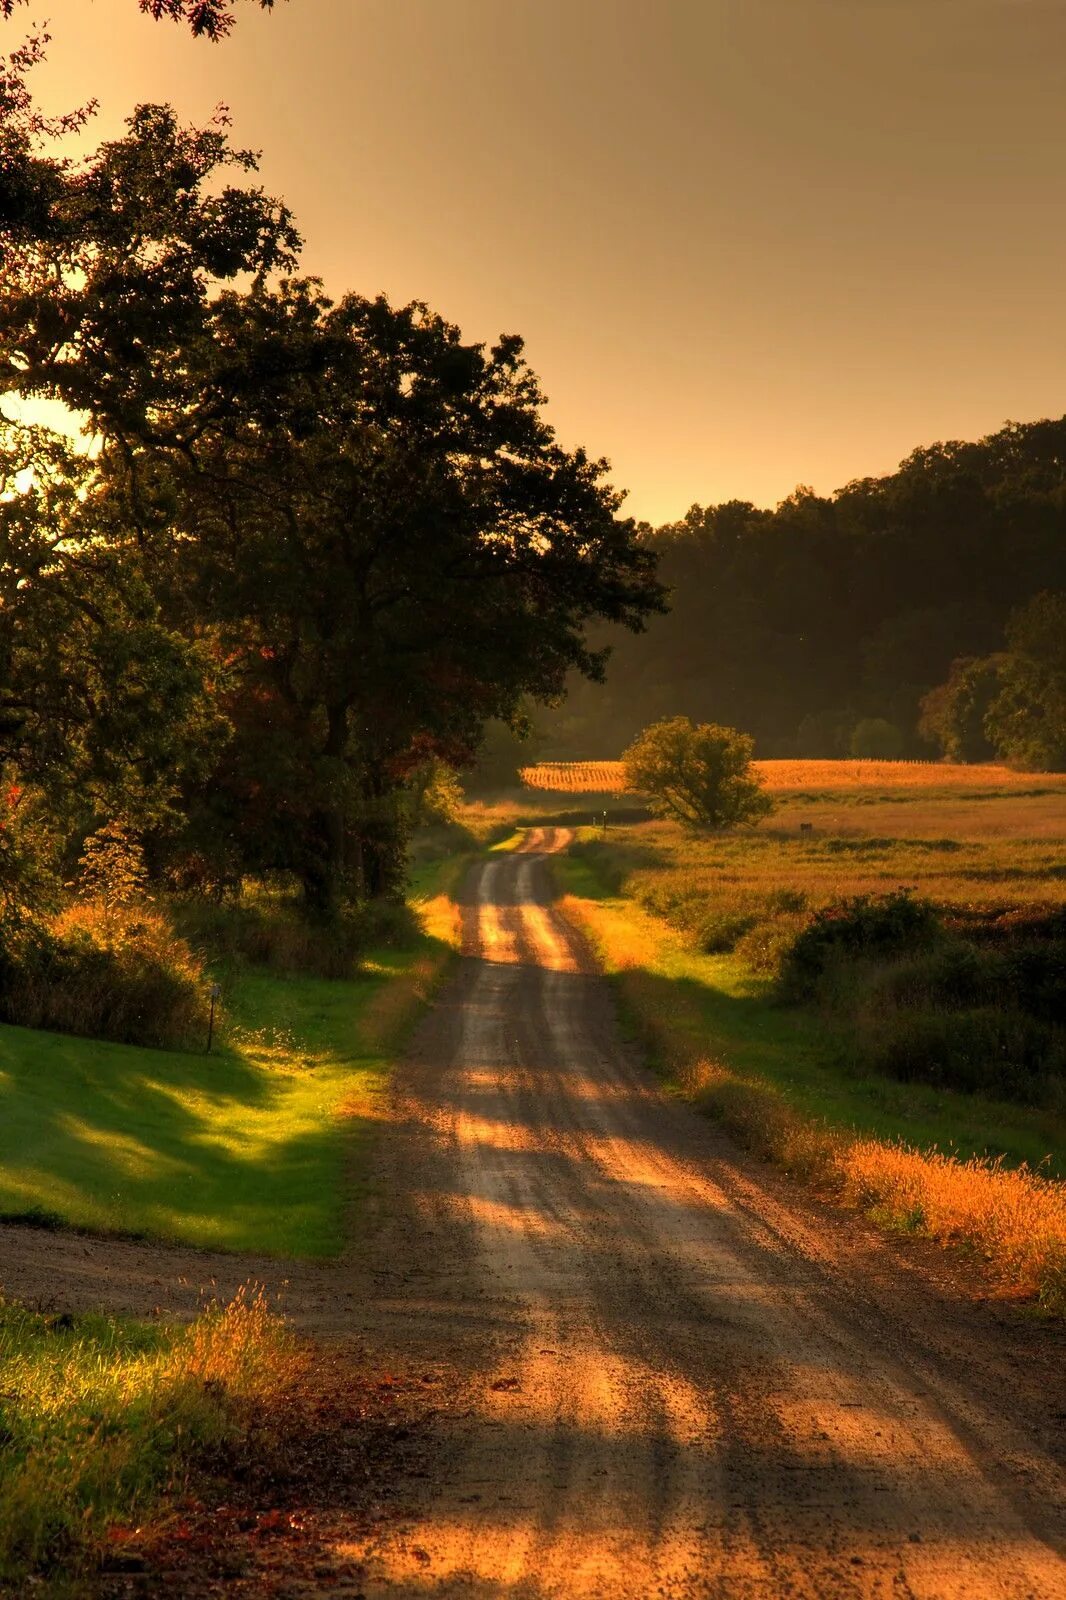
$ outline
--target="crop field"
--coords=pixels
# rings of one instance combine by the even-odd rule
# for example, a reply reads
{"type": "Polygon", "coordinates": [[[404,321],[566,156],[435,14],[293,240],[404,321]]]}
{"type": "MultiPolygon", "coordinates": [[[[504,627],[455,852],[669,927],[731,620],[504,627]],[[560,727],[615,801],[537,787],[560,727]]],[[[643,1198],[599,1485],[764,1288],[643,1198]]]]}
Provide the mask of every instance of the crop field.
{"type": "Polygon", "coordinates": [[[616,760],[592,762],[545,762],[523,768],[520,773],[523,784],[532,790],[581,794],[588,793],[621,793],[625,791],[622,763],[616,760]]]}
{"type": "MultiPolygon", "coordinates": [[[[965,792],[994,790],[1033,791],[1038,789],[1060,791],[1066,800],[1066,775],[1023,773],[995,763],[966,765],[916,761],[853,760],[765,760],[752,763],[767,789],[775,793],[906,790],[938,789],[965,792]]],[[[608,794],[625,792],[622,762],[616,761],[544,762],[521,769],[522,783],[529,789],[552,792],[608,794]]]]}

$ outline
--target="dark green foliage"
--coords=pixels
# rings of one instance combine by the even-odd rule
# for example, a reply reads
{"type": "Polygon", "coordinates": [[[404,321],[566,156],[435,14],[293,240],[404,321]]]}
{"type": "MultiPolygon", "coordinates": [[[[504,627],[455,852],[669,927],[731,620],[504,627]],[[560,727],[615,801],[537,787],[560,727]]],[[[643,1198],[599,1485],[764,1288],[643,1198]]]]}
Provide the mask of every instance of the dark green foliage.
{"type": "Polygon", "coordinates": [[[673,593],[669,620],[653,620],[641,640],[616,637],[605,689],[574,684],[565,710],[541,718],[551,755],[584,758],[618,751],[646,724],[675,713],[750,729],[761,757],[847,756],[851,731],[864,717],[884,718],[901,730],[905,756],[929,757],[931,747],[918,732],[919,704],[961,657],[984,658],[1001,647],[1007,615],[1042,590],[1066,590],[1066,417],[1011,426],[977,443],[949,442],[916,451],[890,476],[851,483],[827,498],[800,490],[772,512],[743,502],[692,508],[680,522],[642,535],[662,556],[660,575],[673,593]]]}
{"type": "Polygon", "coordinates": [[[697,941],[700,948],[707,953],[726,953],[734,949],[739,941],[756,925],[757,918],[754,913],[746,914],[712,913],[700,918],[697,934],[697,941]]]}
{"type": "Polygon", "coordinates": [[[846,757],[849,753],[851,732],[855,723],[854,713],[846,709],[832,708],[808,714],[802,718],[796,735],[796,749],[809,759],[838,759],[846,757]]]}
{"type": "Polygon", "coordinates": [[[893,723],[882,717],[860,719],[852,732],[849,743],[849,754],[860,759],[896,760],[904,753],[906,741],[899,728],[893,723]]]}
{"type": "Polygon", "coordinates": [[[999,756],[1026,770],[1066,771],[1066,591],[1041,593],[1011,615],[1007,627],[1007,648],[999,668],[1000,689],[985,718],[985,728],[999,756]]]}
{"type": "Polygon", "coordinates": [[[165,621],[147,583],[142,550],[124,536],[108,539],[108,516],[96,466],[54,439],[0,419],[0,757],[22,781],[49,795],[55,811],[72,829],[101,815],[125,814],[145,825],[166,825],[183,775],[205,774],[204,756],[218,721],[204,688],[205,653],[201,642],[183,637],[165,621]]]}
{"type": "Polygon", "coordinates": [[[986,716],[1002,688],[1001,670],[1004,659],[1001,653],[985,658],[964,657],[953,662],[947,681],[933,689],[922,699],[919,731],[924,739],[937,745],[946,760],[954,762],[977,762],[994,760],[996,752],[986,729],[986,716]]]}
{"type": "Polygon", "coordinates": [[[220,385],[228,392],[233,425],[198,431],[194,471],[181,452],[135,442],[167,479],[176,521],[186,535],[177,563],[168,545],[158,580],[175,605],[214,622],[230,665],[229,711],[238,733],[225,779],[210,801],[252,846],[262,840],[271,866],[299,872],[313,908],[331,912],[340,897],[397,892],[403,875],[403,785],[408,773],[434,755],[459,767],[471,759],[486,719],[518,717],[523,699],[558,695],[571,667],[595,676],[602,663],[584,644],[584,626],[597,614],[634,626],[657,601],[652,562],[615,514],[619,498],[602,481],[604,465],[560,449],[540,413],[541,395],[513,337],[490,350],[463,343],[458,330],[420,304],[401,308],[352,296],[333,306],[310,284],[287,283],[276,292],[224,300],[210,312],[211,339],[196,347],[200,393],[185,400],[188,411],[213,417],[220,385]],[[268,827],[247,825],[253,808],[268,827]]]}
{"type": "Polygon", "coordinates": [[[0,1020],[17,1025],[153,1047],[203,1049],[207,1032],[206,978],[186,948],[175,941],[132,937],[111,946],[97,941],[81,928],[58,934],[38,925],[0,929],[0,1020]]]}
{"type": "Polygon", "coordinates": [[[953,930],[931,904],[904,892],[878,899],[867,896],[821,912],[788,944],[782,965],[781,992],[791,1000],[817,1000],[852,1016],[860,1058],[888,1076],[1038,1105],[1058,1106],[1064,1098],[1062,1080],[1066,1072],[1066,926],[1061,912],[1037,916],[1028,908],[975,943],[953,930]]]}
{"type": "Polygon", "coordinates": [[[902,1009],[928,1007],[944,1012],[973,1007],[1017,1008],[1032,1017],[1049,1023],[1066,1018],[1066,939],[1009,944],[1000,948],[985,948],[956,938],[923,954],[884,969],[874,990],[879,997],[902,1009]]]}
{"type": "Polygon", "coordinates": [[[40,796],[27,791],[18,783],[10,780],[0,791],[0,926],[16,927],[27,919],[38,919],[57,910],[61,900],[60,865],[61,841],[40,796]]]}
{"type": "MultiPolygon", "coordinates": [[[[291,278],[301,243],[287,209],[246,179],[256,160],[230,144],[223,117],[206,128],[183,128],[169,106],[138,106],[124,132],[76,167],[46,155],[51,126],[36,117],[22,81],[41,56],[35,45],[0,74],[0,107],[10,113],[1,149],[30,199],[0,211],[0,387],[87,413],[101,450],[92,458],[59,448],[37,432],[6,428],[0,476],[0,754],[67,808],[68,834],[121,814],[144,832],[155,871],[221,896],[246,873],[287,872],[301,879],[308,912],[327,922],[348,902],[402,894],[410,813],[408,778],[434,760],[469,765],[488,721],[519,722],[525,702],[558,698],[570,671],[597,678],[606,656],[585,638],[595,619],[637,629],[662,603],[654,553],[636,540],[601,461],[558,445],[517,336],[477,345],[421,302],[399,307],[353,294],[332,303],[316,281],[291,278]]],[[[167,2],[156,8],[212,32],[229,9],[167,2]]]]}
{"type": "Polygon", "coordinates": [[[920,726],[925,736],[937,741],[948,760],[982,760],[994,756],[1022,769],[1037,771],[1066,771],[1066,592],[1041,592],[1011,613],[1006,625],[1006,648],[984,659],[965,658],[954,662],[947,680],[923,698],[920,726]]]}
{"type": "Polygon", "coordinates": [[[977,1007],[955,1013],[908,1009],[863,1031],[866,1060],[876,1070],[903,1081],[912,1081],[1036,1105],[1058,1106],[1062,1103],[1066,1062],[1066,1046],[1050,1025],[1017,1010],[977,1007]]]}
{"type": "Polygon", "coordinates": [[[518,786],[520,769],[536,762],[540,743],[527,720],[519,723],[517,730],[500,721],[490,722],[486,727],[473,764],[463,775],[463,782],[467,790],[473,794],[518,786]]]}
{"type": "Polygon", "coordinates": [[[821,978],[840,962],[859,960],[882,961],[930,946],[942,932],[942,924],[934,907],[905,889],[882,896],[858,896],[819,911],[793,942],[782,975],[783,990],[795,998],[813,996],[821,978]]]}
{"type": "Polygon", "coordinates": [[[197,896],[176,906],[174,915],[177,926],[190,944],[210,951],[213,962],[223,968],[258,967],[285,975],[299,974],[331,979],[353,978],[368,949],[402,943],[415,935],[416,923],[411,909],[404,903],[378,900],[344,908],[329,925],[304,917],[296,897],[292,894],[217,903],[197,896]]]}

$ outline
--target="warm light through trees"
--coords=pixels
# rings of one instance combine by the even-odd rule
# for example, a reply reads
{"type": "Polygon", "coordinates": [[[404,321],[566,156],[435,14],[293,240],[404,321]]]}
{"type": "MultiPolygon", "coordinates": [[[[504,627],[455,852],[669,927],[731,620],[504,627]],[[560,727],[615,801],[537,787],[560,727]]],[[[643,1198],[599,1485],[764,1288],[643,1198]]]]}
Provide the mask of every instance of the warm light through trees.
{"type": "MultiPolygon", "coordinates": [[[[314,910],[331,914],[345,897],[394,892],[403,879],[406,775],[432,757],[468,763],[488,721],[522,719],[526,702],[560,696],[569,672],[597,677],[604,659],[584,638],[595,618],[637,628],[662,602],[654,553],[638,540],[600,461],[561,447],[543,416],[543,397],[516,335],[486,349],[420,302],[403,307],[353,294],[333,303],[315,281],[292,276],[301,241],[288,210],[254,183],[254,157],[231,144],[225,123],[187,129],[167,106],[139,106],[123,135],[75,166],[52,160],[23,88],[32,50],[7,78],[8,99],[22,114],[9,143],[31,203],[8,216],[0,283],[0,386],[26,402],[50,400],[85,414],[101,448],[92,460],[65,452],[51,541],[31,584],[10,540],[9,728],[2,752],[45,780],[67,781],[84,767],[83,803],[93,804],[93,781],[124,784],[162,830],[171,796],[181,795],[168,853],[193,850],[220,882],[271,867],[297,875],[314,910]],[[72,715],[25,716],[14,667],[48,642],[49,679],[66,698],[94,670],[72,715]],[[78,607],[67,626],[55,622],[55,607],[78,607]]],[[[42,518],[43,478],[5,510],[31,544],[42,518]]],[[[6,424],[11,468],[38,433],[6,424]]]]}

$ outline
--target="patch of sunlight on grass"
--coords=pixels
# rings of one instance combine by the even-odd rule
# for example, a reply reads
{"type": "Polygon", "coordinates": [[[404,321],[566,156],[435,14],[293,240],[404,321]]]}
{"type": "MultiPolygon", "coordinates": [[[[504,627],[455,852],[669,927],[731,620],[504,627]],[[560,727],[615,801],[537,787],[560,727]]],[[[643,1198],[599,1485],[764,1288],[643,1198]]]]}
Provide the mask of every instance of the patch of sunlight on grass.
{"type": "Polygon", "coordinates": [[[0,1455],[0,1581],[6,1593],[35,1593],[43,1572],[59,1583],[38,1592],[84,1593],[108,1538],[121,1545],[121,1532],[151,1518],[166,1487],[179,1483],[205,1452],[236,1444],[293,1385],[304,1359],[291,1337],[256,1294],[241,1293],[229,1307],[210,1309],[188,1329],[171,1329],[93,1315],[56,1319],[0,1302],[0,1363],[5,1373],[3,1416],[4,1448],[0,1455]]]}
{"type": "Polygon", "coordinates": [[[513,852],[524,840],[526,833],[526,829],[518,829],[490,846],[490,853],[513,852]]]}
{"type": "Polygon", "coordinates": [[[401,945],[371,950],[362,972],[353,981],[281,976],[261,969],[246,970],[224,996],[229,1026],[212,1056],[152,1050],[18,1028],[0,1026],[0,1214],[43,1212],[88,1229],[158,1236],[204,1246],[295,1256],[330,1256],[343,1244],[346,1218],[365,1200],[370,1143],[382,1119],[388,1073],[404,1032],[450,961],[454,947],[431,927],[401,945]]]}

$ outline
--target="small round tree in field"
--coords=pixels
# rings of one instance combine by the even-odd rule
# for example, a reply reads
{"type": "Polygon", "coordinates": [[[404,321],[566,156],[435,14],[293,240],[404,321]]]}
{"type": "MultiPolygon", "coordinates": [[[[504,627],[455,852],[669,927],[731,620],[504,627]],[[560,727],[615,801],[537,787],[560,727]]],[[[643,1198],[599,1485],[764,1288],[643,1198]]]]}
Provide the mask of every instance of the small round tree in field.
{"type": "Polygon", "coordinates": [[[750,768],[754,739],[736,730],[716,724],[694,724],[683,715],[657,722],[643,731],[622,756],[627,788],[647,794],[658,814],[672,817],[690,826],[716,829],[757,820],[771,812],[774,803],[750,768]]]}

